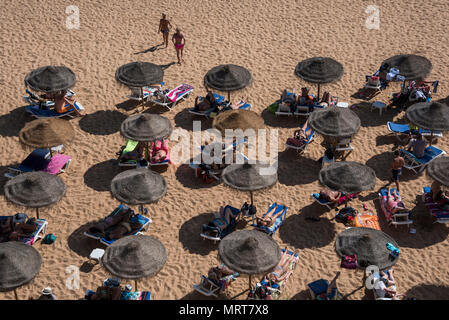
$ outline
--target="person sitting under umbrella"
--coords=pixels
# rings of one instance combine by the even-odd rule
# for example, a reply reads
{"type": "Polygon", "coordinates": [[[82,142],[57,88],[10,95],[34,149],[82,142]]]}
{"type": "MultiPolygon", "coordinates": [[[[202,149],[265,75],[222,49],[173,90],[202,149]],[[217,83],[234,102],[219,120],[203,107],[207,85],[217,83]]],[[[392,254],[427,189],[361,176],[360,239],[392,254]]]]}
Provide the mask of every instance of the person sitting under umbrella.
{"type": "Polygon", "coordinates": [[[424,156],[426,147],[427,147],[428,143],[425,139],[424,141],[422,134],[418,133],[417,138],[413,139],[410,140],[408,149],[406,150],[408,151],[412,150],[413,155],[417,157],[417,158],[421,158],[424,156]]]}
{"type": "Polygon", "coordinates": [[[397,285],[396,284],[393,275],[393,271],[391,268],[387,271],[385,272],[380,270],[379,274],[380,276],[379,280],[375,283],[374,289],[376,292],[377,296],[381,297],[382,298],[393,298],[391,299],[396,300],[400,297],[405,296],[404,294],[398,294],[396,290],[393,286],[397,285]]]}
{"type": "Polygon", "coordinates": [[[297,100],[298,105],[308,106],[309,108],[309,112],[312,112],[314,108],[314,106],[313,106],[316,101],[316,100],[313,96],[309,94],[309,89],[305,87],[301,88],[301,96],[298,97],[298,102],[297,100]]]}
{"type": "Polygon", "coordinates": [[[200,97],[198,95],[195,99],[194,111],[206,111],[217,105],[215,98],[212,92],[208,91],[208,92],[205,98],[200,101],[199,102],[200,97]]]}
{"type": "Polygon", "coordinates": [[[226,289],[232,279],[233,278],[229,276],[235,275],[235,271],[232,270],[227,267],[223,264],[221,266],[215,267],[210,268],[208,272],[208,279],[212,280],[213,281],[220,286],[221,289],[224,290],[226,289]]]}
{"type": "Polygon", "coordinates": [[[54,106],[55,110],[59,113],[64,113],[70,111],[68,110],[73,110],[80,116],[84,116],[85,114],[86,113],[81,113],[75,106],[75,101],[72,97],[68,97],[66,96],[66,92],[62,91],[64,92],[59,92],[55,94],[54,99],[55,103],[54,106]]]}
{"type": "Polygon", "coordinates": [[[134,149],[135,150],[131,151],[125,153],[120,156],[119,161],[138,160],[139,160],[143,157],[144,151],[144,145],[142,142],[138,142],[138,143],[134,149]]]}
{"type": "Polygon", "coordinates": [[[279,110],[283,112],[294,112],[295,104],[296,104],[295,93],[288,94],[287,90],[285,89],[284,89],[281,95],[279,103],[279,110]]]}
{"type": "Polygon", "coordinates": [[[340,198],[342,195],[342,193],[337,191],[333,191],[329,189],[325,189],[320,191],[320,198],[321,198],[326,201],[328,201],[330,205],[338,205],[338,202],[340,198]]]}
{"type": "Polygon", "coordinates": [[[157,141],[152,144],[151,149],[151,157],[150,161],[153,163],[159,163],[163,161],[167,158],[168,146],[168,141],[164,139],[163,143],[162,141],[157,141]]]}
{"type": "Polygon", "coordinates": [[[311,134],[312,130],[312,129],[308,127],[308,121],[306,121],[302,127],[294,132],[294,137],[292,138],[288,138],[287,140],[287,144],[294,146],[299,147],[306,143],[307,143],[309,135],[311,134]]]}

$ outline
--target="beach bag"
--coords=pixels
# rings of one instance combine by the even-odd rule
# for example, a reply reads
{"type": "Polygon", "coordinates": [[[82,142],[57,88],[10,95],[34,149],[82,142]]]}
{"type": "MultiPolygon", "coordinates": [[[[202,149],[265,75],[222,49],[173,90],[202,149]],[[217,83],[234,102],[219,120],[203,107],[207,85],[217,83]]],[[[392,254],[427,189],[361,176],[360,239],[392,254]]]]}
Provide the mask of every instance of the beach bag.
{"type": "Polygon", "coordinates": [[[55,242],[56,238],[57,237],[53,234],[49,234],[45,236],[42,241],[43,241],[44,244],[51,244],[55,242]]]}
{"type": "Polygon", "coordinates": [[[336,221],[341,223],[346,224],[353,220],[356,214],[356,211],[351,207],[344,207],[346,208],[342,208],[337,214],[335,218],[336,221]]]}
{"type": "Polygon", "coordinates": [[[352,269],[356,269],[357,267],[357,256],[356,254],[352,254],[354,255],[342,256],[340,268],[352,269]]]}
{"type": "Polygon", "coordinates": [[[297,147],[301,147],[304,143],[305,142],[301,139],[293,138],[288,138],[286,143],[289,145],[295,146],[297,147]]]}

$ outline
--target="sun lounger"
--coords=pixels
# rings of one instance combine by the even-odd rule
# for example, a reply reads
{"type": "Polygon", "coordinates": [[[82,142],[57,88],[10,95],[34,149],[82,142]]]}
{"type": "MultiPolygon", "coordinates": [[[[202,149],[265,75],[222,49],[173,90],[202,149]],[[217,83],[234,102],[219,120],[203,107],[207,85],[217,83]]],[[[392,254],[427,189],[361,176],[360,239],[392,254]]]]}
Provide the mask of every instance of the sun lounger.
{"type": "MultiPolygon", "coordinates": [[[[33,245],[38,240],[43,238],[46,234],[48,223],[45,219],[36,219],[35,223],[37,228],[36,229],[30,236],[18,239],[22,242],[29,245],[33,245]]],[[[0,216],[0,220],[5,220],[13,217],[11,216],[0,216]]]]}
{"type": "Polygon", "coordinates": [[[137,141],[132,140],[128,139],[125,146],[116,154],[119,155],[118,164],[120,166],[136,166],[139,160],[135,159],[129,159],[125,160],[120,158],[126,153],[134,151],[137,146],[139,142],[137,141]]]}
{"type": "MultiPolygon", "coordinates": [[[[151,293],[148,291],[139,291],[135,292],[131,291],[121,291],[121,295],[120,300],[151,300],[151,293]]],[[[90,300],[90,299],[95,293],[95,291],[90,290],[86,290],[85,295],[85,300],[90,300]]]]}
{"type": "MultiPolygon", "coordinates": [[[[265,277],[259,282],[256,285],[256,289],[254,292],[250,292],[248,296],[248,300],[259,300],[261,299],[266,300],[266,298],[260,296],[258,288],[262,287],[265,292],[269,292],[273,300],[279,299],[288,280],[291,275],[296,268],[299,261],[299,257],[298,253],[295,253],[291,251],[287,250],[287,254],[291,256],[294,255],[295,258],[290,262],[289,269],[287,276],[284,280],[274,283],[272,283],[265,277]]],[[[283,255],[286,249],[281,249],[283,255]]]]}
{"type": "MultiPolygon", "coordinates": [[[[332,203],[325,200],[320,197],[320,193],[312,193],[311,195],[312,199],[319,203],[320,204],[326,206],[330,209],[332,209],[345,203],[346,199],[346,196],[343,192],[342,194],[338,200],[337,205],[335,206],[332,205],[332,203]]],[[[359,193],[353,193],[348,195],[348,201],[358,197],[359,193]]]]}
{"type": "Polygon", "coordinates": [[[150,153],[151,159],[152,159],[154,155],[157,151],[163,149],[166,153],[166,158],[163,160],[159,162],[154,162],[153,160],[149,161],[149,166],[155,166],[166,165],[171,164],[170,155],[168,145],[168,141],[166,138],[162,143],[161,141],[153,142],[151,148],[151,155],[150,153]]]}
{"type": "Polygon", "coordinates": [[[7,178],[11,179],[19,174],[27,172],[38,171],[44,171],[55,175],[64,172],[68,167],[71,161],[71,157],[63,154],[56,154],[50,158],[50,154],[49,149],[35,149],[19,166],[15,167],[9,167],[4,175],[7,178]]]}
{"type": "MultiPolygon", "coordinates": [[[[199,284],[194,284],[193,287],[194,290],[206,296],[211,296],[218,297],[219,294],[226,290],[229,285],[239,277],[239,273],[235,272],[234,274],[224,277],[219,280],[211,279],[204,275],[201,276],[201,280],[199,284]]],[[[221,267],[225,266],[222,262],[221,267]]]]}
{"type": "Polygon", "coordinates": [[[438,203],[434,203],[432,198],[430,194],[431,188],[429,187],[424,187],[422,197],[423,197],[423,201],[426,205],[431,215],[436,219],[435,223],[449,223],[449,210],[446,210],[442,209],[438,203]]]}
{"type": "MultiPolygon", "coordinates": [[[[390,132],[395,134],[395,135],[399,141],[403,141],[400,139],[399,135],[409,135],[410,131],[410,128],[408,124],[402,124],[391,122],[387,122],[387,127],[390,132]]],[[[432,135],[432,131],[420,128],[419,131],[423,136],[430,136],[432,135]]],[[[433,131],[433,135],[435,137],[443,137],[443,136],[442,132],[438,131],[433,131]]]]}
{"type": "MultiPolygon", "coordinates": [[[[25,110],[33,116],[33,117],[38,118],[60,118],[66,116],[68,116],[72,118],[76,117],[78,114],[73,108],[63,113],[59,113],[54,109],[40,109],[38,105],[31,105],[25,107],[25,110]]],[[[84,111],[84,108],[77,100],[74,104],[74,105],[77,111],[81,113],[84,111]]]]}
{"type": "MultiPolygon", "coordinates": [[[[376,289],[372,288],[369,289],[373,291],[374,299],[377,300],[393,300],[393,298],[383,297],[381,297],[376,289]]],[[[380,281],[381,277],[380,273],[372,271],[371,274],[367,274],[367,276],[371,276],[374,282],[380,281]]],[[[388,288],[388,289],[396,291],[397,289],[396,285],[390,285],[388,288]]],[[[388,269],[383,272],[387,273],[389,269],[388,269]]],[[[376,286],[376,284],[373,285],[376,286]]]]}
{"type": "Polygon", "coordinates": [[[172,90],[156,95],[151,101],[155,104],[167,107],[170,111],[179,101],[187,99],[193,91],[193,87],[187,84],[181,84],[181,85],[172,90]]]}
{"type": "MultiPolygon", "coordinates": [[[[413,221],[409,219],[410,213],[409,211],[408,211],[393,213],[389,211],[386,205],[387,201],[388,190],[384,188],[380,190],[379,197],[379,201],[381,209],[384,214],[386,219],[388,222],[396,227],[399,225],[407,225],[409,228],[413,221]]],[[[390,188],[390,194],[398,193],[396,189],[392,188],[391,190],[390,188]]]]}
{"type": "Polygon", "coordinates": [[[131,91],[131,94],[126,96],[128,99],[137,101],[148,100],[155,95],[157,91],[161,90],[162,86],[166,83],[164,82],[159,82],[161,83],[150,86],[146,86],[142,88],[138,87],[130,87],[131,91]],[[143,98],[142,95],[142,90],[143,92],[143,98]]]}
{"type": "MultiPolygon", "coordinates": [[[[277,109],[275,113],[275,115],[279,115],[292,116],[293,114],[293,113],[290,109],[290,108],[283,104],[283,102],[281,99],[277,101],[278,106],[277,109]],[[287,110],[288,108],[288,112],[287,110]]],[[[296,93],[286,91],[287,97],[290,97],[294,99],[294,104],[296,104],[297,97],[296,93]]]]}
{"type": "MultiPolygon", "coordinates": [[[[193,108],[189,109],[188,111],[189,113],[201,116],[209,117],[212,112],[217,108],[217,105],[220,105],[224,103],[225,101],[225,97],[215,93],[213,93],[213,94],[216,104],[212,106],[209,110],[203,111],[197,111],[193,108]]],[[[200,96],[199,98],[199,102],[200,102],[205,98],[200,96]]]]}
{"type": "Polygon", "coordinates": [[[264,226],[260,226],[255,223],[251,224],[252,227],[259,230],[267,233],[268,235],[273,236],[275,232],[279,229],[283,222],[286,218],[288,210],[288,207],[275,203],[274,203],[268,208],[267,212],[261,217],[263,218],[267,217],[267,215],[273,216],[278,215],[274,223],[270,227],[264,226]]]}
{"type": "Polygon", "coordinates": [[[207,224],[203,224],[200,236],[204,239],[212,240],[215,243],[223,238],[227,235],[234,231],[236,227],[239,220],[241,210],[228,205],[224,207],[225,211],[228,207],[232,211],[233,215],[239,214],[235,218],[231,220],[229,224],[227,222],[224,218],[220,216],[220,213],[216,213],[214,220],[207,224]],[[223,230],[218,227],[224,225],[226,226],[223,230]]]}
{"type": "MultiPolygon", "coordinates": [[[[143,231],[147,231],[152,221],[150,218],[137,214],[131,218],[130,222],[137,222],[142,225],[139,230],[137,230],[132,233],[128,233],[123,236],[125,236],[142,234],[143,231]]],[[[107,246],[112,244],[117,240],[108,240],[101,235],[89,233],[89,231],[85,231],[84,235],[90,238],[98,240],[103,244],[107,246]]],[[[129,207],[125,205],[121,204],[111,213],[105,219],[112,217],[120,213],[121,211],[125,211],[129,209],[129,207]]],[[[116,226],[113,226],[105,230],[105,234],[106,233],[112,230],[116,226]]]]}
{"type": "Polygon", "coordinates": [[[300,153],[305,152],[308,146],[314,139],[316,135],[315,136],[315,131],[313,130],[308,126],[307,127],[305,130],[305,132],[310,132],[308,136],[307,135],[307,140],[302,145],[298,146],[296,146],[286,143],[285,144],[286,147],[292,149],[296,150],[300,153]]]}
{"type": "MultiPolygon", "coordinates": [[[[309,106],[307,105],[298,105],[296,106],[296,110],[294,113],[295,116],[308,116],[312,113],[309,110],[309,106]]],[[[314,111],[316,109],[320,110],[325,108],[326,107],[320,104],[316,103],[313,106],[314,111]]]]}
{"type": "Polygon", "coordinates": [[[401,155],[404,157],[405,163],[404,167],[416,173],[423,171],[427,165],[440,156],[446,154],[446,152],[434,146],[428,146],[425,150],[424,156],[422,158],[418,158],[411,153],[405,150],[400,149],[401,155]]]}

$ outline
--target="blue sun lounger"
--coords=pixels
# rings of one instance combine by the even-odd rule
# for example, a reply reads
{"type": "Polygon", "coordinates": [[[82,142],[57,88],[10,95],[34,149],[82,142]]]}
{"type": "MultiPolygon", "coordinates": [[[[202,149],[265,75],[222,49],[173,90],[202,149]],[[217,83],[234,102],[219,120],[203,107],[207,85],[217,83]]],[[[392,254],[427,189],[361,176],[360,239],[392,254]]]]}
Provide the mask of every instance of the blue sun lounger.
{"type": "MultiPolygon", "coordinates": [[[[190,114],[191,113],[197,115],[209,117],[212,112],[216,109],[217,105],[218,105],[222,104],[225,100],[225,97],[215,93],[213,93],[213,94],[216,104],[213,105],[209,110],[203,111],[197,111],[193,108],[192,108],[188,110],[190,114]]],[[[200,102],[205,98],[200,96],[199,99],[200,102]]]]}
{"type": "MultiPolygon", "coordinates": [[[[398,136],[398,134],[408,135],[410,133],[410,129],[408,124],[402,124],[391,122],[387,122],[387,126],[389,131],[397,136],[398,136]]],[[[419,131],[423,136],[428,136],[432,135],[432,131],[430,130],[420,128],[419,131]]],[[[441,131],[433,131],[433,136],[438,137],[442,137],[443,135],[441,131]]]]}
{"type": "MultiPolygon", "coordinates": [[[[152,222],[150,218],[137,214],[130,219],[130,222],[139,223],[142,225],[140,229],[132,233],[125,234],[124,236],[134,235],[138,235],[147,230],[152,222]]],[[[112,244],[117,240],[108,240],[105,238],[96,234],[90,233],[87,230],[84,235],[90,238],[98,240],[103,244],[107,246],[112,244]]],[[[129,208],[128,206],[121,204],[110,214],[104,219],[109,218],[114,216],[120,213],[120,212],[128,210],[129,208]]],[[[114,226],[104,231],[106,232],[110,231],[114,226]]]]}
{"type": "Polygon", "coordinates": [[[213,240],[215,244],[215,242],[219,241],[229,234],[233,232],[237,226],[238,220],[238,215],[241,211],[241,210],[228,205],[224,207],[224,211],[228,208],[230,209],[233,215],[236,215],[236,218],[231,219],[229,225],[226,220],[222,217],[218,216],[207,224],[203,224],[201,230],[200,236],[205,239],[213,240]],[[222,226],[225,225],[225,229],[220,229],[220,226],[222,226]]]}
{"type": "Polygon", "coordinates": [[[310,143],[314,140],[315,136],[315,132],[316,131],[312,130],[308,125],[305,131],[305,132],[310,131],[310,132],[305,143],[304,143],[300,146],[296,146],[285,143],[285,146],[288,148],[294,149],[298,151],[299,152],[304,152],[307,148],[310,143]]]}
{"type": "Polygon", "coordinates": [[[261,231],[265,231],[268,235],[272,236],[279,228],[282,224],[286,217],[288,209],[288,207],[275,203],[273,203],[268,209],[266,213],[261,217],[264,218],[269,214],[272,216],[277,215],[280,213],[282,213],[278,216],[277,216],[276,221],[269,227],[264,226],[260,226],[255,223],[251,224],[251,226],[261,231]]]}
{"type": "Polygon", "coordinates": [[[405,150],[401,149],[400,150],[401,155],[404,157],[405,163],[404,167],[416,173],[423,171],[426,166],[431,162],[442,155],[446,154],[446,152],[434,146],[428,146],[425,150],[423,158],[418,158],[411,153],[405,150]],[[418,170],[420,171],[415,171],[418,170]]]}
{"type": "MultiPolygon", "coordinates": [[[[151,300],[151,295],[150,291],[121,291],[121,295],[120,300],[151,300]]],[[[95,294],[95,291],[91,290],[86,290],[85,295],[85,299],[88,300],[95,294]]]]}

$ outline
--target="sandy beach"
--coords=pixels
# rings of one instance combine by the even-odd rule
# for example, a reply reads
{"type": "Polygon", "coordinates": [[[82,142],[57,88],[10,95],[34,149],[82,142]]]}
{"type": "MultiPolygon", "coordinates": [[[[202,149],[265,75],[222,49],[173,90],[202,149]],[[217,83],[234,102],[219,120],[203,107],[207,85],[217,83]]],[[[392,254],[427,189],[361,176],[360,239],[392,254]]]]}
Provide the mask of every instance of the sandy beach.
{"type": "MultiPolygon", "coordinates": [[[[114,80],[117,67],[132,61],[144,61],[166,66],[164,81],[170,89],[184,82],[194,87],[194,95],[170,111],[156,106],[147,107],[146,112],[159,113],[170,119],[174,129],[184,129],[192,136],[192,120],[202,120],[202,129],[210,128],[212,121],[192,116],[186,110],[193,107],[195,96],[206,94],[202,79],[207,71],[218,64],[236,64],[246,67],[253,75],[253,84],[232,94],[231,99],[248,98],[254,111],[262,115],[268,129],[278,129],[279,162],[278,181],[273,188],[254,193],[258,213],[265,212],[274,201],[289,206],[288,216],[274,237],[281,247],[299,251],[299,264],[289,280],[282,299],[310,300],[306,284],[321,278],[330,280],[341,270],[338,286],[342,294],[349,294],[362,284],[362,271],[343,270],[334,249],[335,236],[346,228],[332,219],[336,212],[311,201],[310,193],[321,190],[317,175],[322,165],[316,161],[323,155],[322,137],[318,137],[301,157],[283,144],[306,119],[276,117],[265,109],[280,97],[283,89],[317,88],[296,77],[294,71],[299,61],[315,56],[331,57],[344,65],[344,75],[340,80],[321,88],[351,105],[363,123],[352,144],[354,149],[347,160],[366,164],[375,170],[377,182],[373,190],[364,192],[351,205],[360,210],[364,202],[377,211],[382,230],[396,240],[401,250],[399,261],[394,267],[398,291],[420,299],[449,299],[449,226],[433,222],[425,206],[418,199],[424,185],[429,187],[432,181],[425,173],[417,174],[404,169],[401,179],[401,194],[407,207],[413,209],[415,234],[409,233],[406,226],[390,227],[379,207],[378,192],[390,179],[389,169],[396,140],[388,134],[387,121],[403,121],[406,112],[396,110],[370,111],[371,102],[377,100],[388,102],[388,93],[400,91],[400,83],[393,83],[371,101],[360,100],[353,95],[364,85],[365,76],[376,71],[384,59],[401,53],[423,55],[432,62],[433,68],[427,80],[440,80],[440,85],[432,100],[449,100],[449,39],[448,0],[432,0],[424,5],[421,1],[390,0],[372,1],[380,10],[380,29],[367,29],[365,22],[368,17],[366,0],[333,0],[329,1],[181,0],[154,1],[116,0],[76,1],[80,14],[80,29],[67,29],[66,22],[68,1],[28,0],[21,2],[4,0],[0,14],[0,91],[2,99],[0,106],[0,207],[3,215],[32,211],[9,203],[3,195],[7,167],[21,162],[32,150],[19,142],[18,133],[26,123],[34,119],[24,111],[24,78],[31,70],[48,65],[65,65],[75,72],[77,81],[73,89],[89,115],[69,120],[76,131],[76,138],[64,146],[65,154],[72,156],[70,167],[60,176],[67,186],[67,193],[58,203],[39,212],[49,222],[47,232],[58,236],[54,244],[46,245],[39,241],[34,246],[42,256],[43,264],[37,277],[29,284],[18,289],[20,299],[37,298],[43,288],[50,286],[58,299],[82,299],[87,289],[95,290],[108,275],[102,267],[86,268],[89,253],[101,244],[82,235],[92,223],[108,215],[120,203],[110,195],[110,180],[122,170],[116,165],[116,153],[126,141],[120,134],[120,125],[127,115],[129,89],[114,80]],[[173,27],[180,27],[186,39],[183,65],[177,65],[176,53],[170,39],[168,48],[150,49],[162,43],[162,35],[157,33],[161,13],[166,13],[173,27]],[[79,288],[67,289],[66,282],[73,273],[71,266],[79,269],[79,288]],[[306,220],[307,216],[320,217],[318,222],[306,220]]],[[[157,204],[147,205],[152,224],[146,233],[159,239],[167,250],[167,260],[161,271],[154,277],[141,280],[138,287],[152,292],[152,299],[206,299],[191,288],[210,267],[219,264],[217,253],[218,244],[203,240],[199,235],[202,224],[209,222],[219,207],[228,204],[238,208],[249,199],[249,193],[235,191],[221,183],[203,184],[185,163],[158,170],[167,182],[167,194],[157,204]]],[[[230,286],[221,298],[229,298],[247,288],[247,277],[241,277],[230,286]]],[[[348,296],[350,300],[372,299],[371,292],[360,290],[348,296]]],[[[445,134],[435,145],[449,153],[449,134],[445,134]]],[[[0,299],[14,299],[14,292],[0,293],[0,299]]]]}

